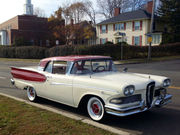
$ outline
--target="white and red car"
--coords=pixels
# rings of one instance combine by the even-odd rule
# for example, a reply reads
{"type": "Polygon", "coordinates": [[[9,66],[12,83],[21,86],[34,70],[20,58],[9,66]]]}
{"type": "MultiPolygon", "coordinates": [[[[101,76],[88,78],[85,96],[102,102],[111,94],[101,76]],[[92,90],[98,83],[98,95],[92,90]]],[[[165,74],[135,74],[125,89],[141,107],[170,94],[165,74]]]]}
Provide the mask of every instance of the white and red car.
{"type": "Polygon", "coordinates": [[[171,102],[172,95],[167,94],[167,87],[170,86],[170,79],[166,77],[145,74],[131,73],[126,71],[120,72],[116,70],[111,57],[103,56],[67,56],[65,57],[56,57],[48,58],[41,60],[37,67],[11,67],[11,73],[14,78],[10,80],[17,87],[21,89],[26,89],[28,98],[32,102],[37,100],[38,97],[42,97],[77,108],[81,104],[85,104],[89,115],[93,120],[98,121],[102,120],[106,113],[118,116],[126,116],[145,111],[154,107],[160,107],[167,104],[171,102]]]}

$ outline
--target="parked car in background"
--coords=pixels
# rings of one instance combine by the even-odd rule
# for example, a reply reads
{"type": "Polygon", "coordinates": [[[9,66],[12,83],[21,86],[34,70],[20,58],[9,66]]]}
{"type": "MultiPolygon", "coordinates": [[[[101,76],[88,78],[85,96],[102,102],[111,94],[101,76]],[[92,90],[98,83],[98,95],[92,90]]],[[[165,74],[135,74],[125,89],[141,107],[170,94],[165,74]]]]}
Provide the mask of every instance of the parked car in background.
{"type": "Polygon", "coordinates": [[[105,56],[67,56],[63,57],[56,57],[48,58],[41,60],[38,66],[34,67],[11,67],[11,73],[13,77],[10,81],[18,88],[27,90],[27,96],[30,101],[34,102],[40,97],[45,98],[74,107],[78,108],[81,104],[85,104],[88,113],[91,118],[96,121],[99,121],[103,119],[106,113],[118,116],[126,116],[134,114],[148,110],[154,107],[160,107],[165,105],[171,102],[172,95],[167,94],[167,89],[171,82],[169,78],[161,76],[152,75],[146,74],[132,73],[125,70],[122,72],[117,71],[114,65],[111,57],[105,56]]]}

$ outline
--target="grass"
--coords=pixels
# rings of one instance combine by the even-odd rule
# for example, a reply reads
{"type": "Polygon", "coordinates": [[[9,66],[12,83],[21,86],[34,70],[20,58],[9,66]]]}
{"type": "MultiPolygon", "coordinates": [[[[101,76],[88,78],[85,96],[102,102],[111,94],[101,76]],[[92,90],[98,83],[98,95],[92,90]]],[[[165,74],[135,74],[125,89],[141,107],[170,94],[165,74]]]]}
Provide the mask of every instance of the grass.
{"type": "Polygon", "coordinates": [[[87,135],[109,135],[114,134],[107,131],[100,129],[97,128],[87,124],[85,124],[80,121],[73,120],[71,119],[58,114],[53,113],[42,109],[37,108],[21,102],[2,96],[0,96],[0,135],[63,135],[82,135],[80,134],[87,135]]]}

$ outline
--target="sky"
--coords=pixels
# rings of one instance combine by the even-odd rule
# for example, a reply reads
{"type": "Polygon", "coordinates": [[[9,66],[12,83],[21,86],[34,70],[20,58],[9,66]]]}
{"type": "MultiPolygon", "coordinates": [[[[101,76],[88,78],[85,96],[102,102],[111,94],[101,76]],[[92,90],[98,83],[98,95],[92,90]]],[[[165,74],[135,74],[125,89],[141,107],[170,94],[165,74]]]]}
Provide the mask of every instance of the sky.
{"type": "MultiPolygon", "coordinates": [[[[27,0],[0,0],[0,24],[18,15],[22,15],[24,12],[24,5],[26,1],[27,0]]],[[[37,7],[45,11],[46,16],[48,17],[52,14],[59,8],[57,7],[63,6],[64,3],[71,3],[75,1],[80,1],[78,0],[31,0],[32,3],[34,7],[37,7]]],[[[92,0],[94,4],[96,0],[92,0]]],[[[158,1],[160,0],[155,0],[158,1]]]]}
{"type": "MultiPolygon", "coordinates": [[[[22,15],[24,12],[24,5],[26,1],[27,0],[0,0],[0,24],[18,15],[22,15]]],[[[43,10],[44,10],[48,18],[52,13],[53,15],[53,12],[57,10],[59,6],[61,6],[63,3],[70,2],[70,3],[74,0],[31,0],[32,3],[34,7],[38,7],[43,10]]]]}

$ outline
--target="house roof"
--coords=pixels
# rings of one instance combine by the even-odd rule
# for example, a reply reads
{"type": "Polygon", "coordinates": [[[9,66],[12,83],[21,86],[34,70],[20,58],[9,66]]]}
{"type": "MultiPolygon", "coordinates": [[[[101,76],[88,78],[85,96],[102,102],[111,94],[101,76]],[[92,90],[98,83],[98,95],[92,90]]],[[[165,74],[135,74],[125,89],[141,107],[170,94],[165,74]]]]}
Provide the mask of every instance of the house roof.
{"type": "Polygon", "coordinates": [[[128,12],[122,13],[117,16],[111,18],[103,21],[97,24],[98,25],[113,23],[119,22],[132,20],[143,19],[149,19],[151,18],[151,14],[146,11],[146,10],[141,9],[139,10],[128,12]]]}

